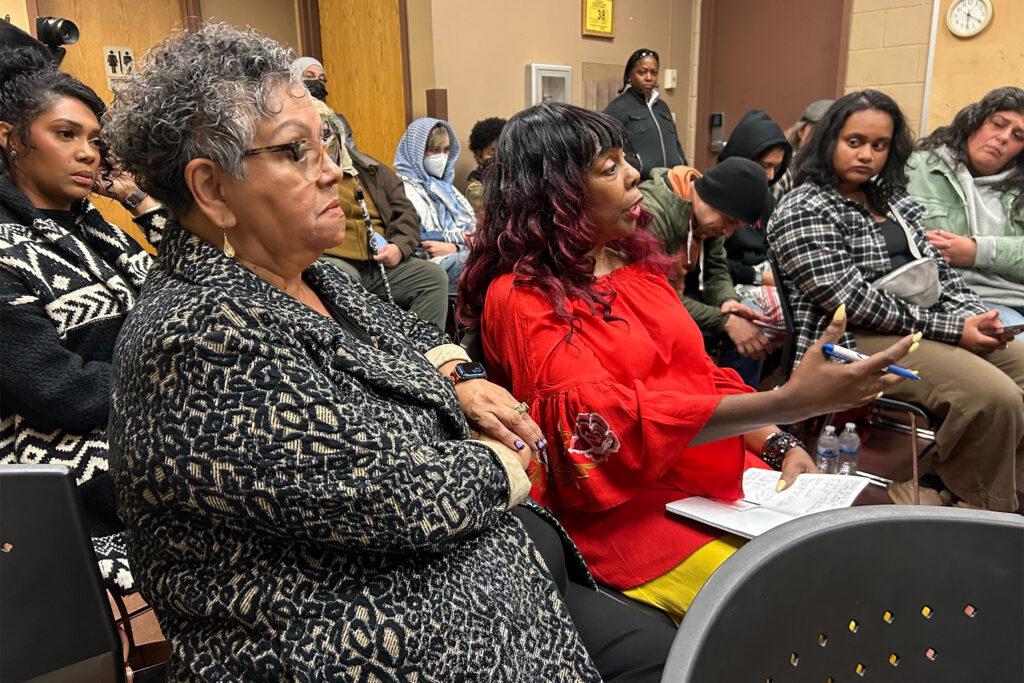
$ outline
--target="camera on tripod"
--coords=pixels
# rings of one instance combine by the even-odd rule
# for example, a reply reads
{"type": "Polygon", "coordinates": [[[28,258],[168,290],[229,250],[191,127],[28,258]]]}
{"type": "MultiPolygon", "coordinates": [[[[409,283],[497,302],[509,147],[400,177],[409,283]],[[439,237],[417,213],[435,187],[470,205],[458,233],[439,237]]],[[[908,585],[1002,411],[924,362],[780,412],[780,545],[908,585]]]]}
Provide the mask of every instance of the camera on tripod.
{"type": "Polygon", "coordinates": [[[36,31],[38,40],[48,47],[53,55],[55,63],[60,64],[67,51],[61,46],[73,44],[79,39],[80,34],[77,25],[68,19],[45,16],[37,16],[36,21],[36,31]]]}

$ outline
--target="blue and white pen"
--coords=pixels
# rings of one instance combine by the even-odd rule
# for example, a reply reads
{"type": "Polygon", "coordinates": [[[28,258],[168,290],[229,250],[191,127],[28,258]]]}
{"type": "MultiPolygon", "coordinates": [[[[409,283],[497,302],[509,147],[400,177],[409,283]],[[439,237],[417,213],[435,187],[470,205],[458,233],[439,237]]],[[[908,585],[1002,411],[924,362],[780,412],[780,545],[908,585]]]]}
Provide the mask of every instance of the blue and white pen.
{"type": "MultiPolygon", "coordinates": [[[[823,345],[823,353],[828,357],[848,363],[868,359],[868,356],[838,345],[827,343],[823,345]]],[[[911,370],[895,365],[889,365],[884,370],[885,372],[909,379],[916,380],[921,380],[919,376],[911,370]]]]}

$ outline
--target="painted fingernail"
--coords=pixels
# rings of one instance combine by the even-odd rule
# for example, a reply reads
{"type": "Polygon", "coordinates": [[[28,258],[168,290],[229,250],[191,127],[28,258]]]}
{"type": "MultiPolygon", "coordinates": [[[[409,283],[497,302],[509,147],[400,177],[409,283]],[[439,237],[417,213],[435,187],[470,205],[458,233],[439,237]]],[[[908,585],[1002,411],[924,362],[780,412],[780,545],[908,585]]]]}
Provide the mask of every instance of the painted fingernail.
{"type": "Polygon", "coordinates": [[[845,304],[841,304],[836,310],[833,317],[833,322],[839,322],[843,321],[846,317],[846,311],[845,304]]]}
{"type": "Polygon", "coordinates": [[[547,438],[543,438],[536,442],[536,447],[538,450],[542,450],[546,448],[548,444],[547,438]]]}
{"type": "Polygon", "coordinates": [[[521,450],[525,448],[525,443],[518,439],[514,441],[514,445],[517,450],[521,450]]]}
{"type": "Polygon", "coordinates": [[[775,490],[776,492],[780,492],[785,488],[786,484],[784,480],[780,478],[776,485],[775,490]]]}
{"type": "Polygon", "coordinates": [[[923,332],[919,331],[914,334],[912,338],[915,343],[919,342],[923,337],[923,332]]]}
{"type": "Polygon", "coordinates": [[[910,347],[909,348],[907,354],[912,353],[917,350],[917,348],[920,346],[918,341],[914,341],[910,347]]]}

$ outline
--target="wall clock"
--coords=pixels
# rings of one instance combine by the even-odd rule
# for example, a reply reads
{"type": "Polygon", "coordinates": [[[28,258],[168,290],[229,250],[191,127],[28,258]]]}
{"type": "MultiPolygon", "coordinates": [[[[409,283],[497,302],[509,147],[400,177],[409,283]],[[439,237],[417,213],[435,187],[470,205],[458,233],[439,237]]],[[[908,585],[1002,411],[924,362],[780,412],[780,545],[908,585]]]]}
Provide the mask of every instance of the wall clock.
{"type": "Polygon", "coordinates": [[[990,0],[955,0],[950,6],[946,16],[947,28],[956,36],[963,38],[973,37],[986,28],[991,21],[993,14],[993,8],[990,0]]]}

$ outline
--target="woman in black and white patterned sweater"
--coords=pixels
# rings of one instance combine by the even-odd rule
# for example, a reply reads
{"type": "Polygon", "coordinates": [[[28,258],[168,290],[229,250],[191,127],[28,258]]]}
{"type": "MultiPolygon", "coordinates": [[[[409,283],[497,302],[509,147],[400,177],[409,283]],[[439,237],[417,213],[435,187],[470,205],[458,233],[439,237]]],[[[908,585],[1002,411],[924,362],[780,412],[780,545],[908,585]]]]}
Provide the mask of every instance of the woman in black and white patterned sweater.
{"type": "MultiPolygon", "coordinates": [[[[145,287],[121,334],[114,370],[110,434],[119,502],[129,528],[129,554],[143,596],[155,607],[172,648],[171,680],[595,681],[601,678],[539,553],[511,509],[525,499],[530,487],[524,466],[546,448],[542,435],[508,392],[476,375],[465,353],[434,326],[368,293],[356,280],[317,259],[323,249],[342,242],[345,226],[336,191],[341,173],[310,95],[289,77],[289,52],[268,38],[219,24],[165,40],[120,92],[105,128],[112,150],[172,214],[145,287]],[[468,420],[481,434],[471,441],[468,420]]],[[[644,680],[658,680],[660,661],[644,680]]]]}
{"type": "MultiPolygon", "coordinates": [[[[91,89],[56,68],[30,48],[0,51],[0,336],[0,463],[51,463],[69,466],[82,492],[87,522],[107,585],[120,592],[132,591],[132,579],[125,562],[111,479],[108,473],[106,429],[110,406],[110,371],[116,337],[149,267],[150,257],[125,232],[106,222],[87,200],[100,168],[99,128],[104,105],[91,89]]],[[[101,184],[105,193],[128,201],[137,217],[157,206],[151,198],[141,200],[130,181],[119,179],[116,184],[101,184]]],[[[136,220],[154,242],[158,239],[155,213],[136,220]]]]}

